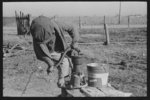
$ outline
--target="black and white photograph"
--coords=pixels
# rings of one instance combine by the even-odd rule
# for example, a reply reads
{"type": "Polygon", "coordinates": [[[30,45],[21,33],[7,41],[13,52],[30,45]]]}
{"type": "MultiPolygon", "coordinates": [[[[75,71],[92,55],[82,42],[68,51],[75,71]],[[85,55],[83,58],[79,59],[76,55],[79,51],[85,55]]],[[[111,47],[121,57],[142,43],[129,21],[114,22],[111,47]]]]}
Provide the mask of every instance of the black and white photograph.
{"type": "Polygon", "coordinates": [[[2,33],[3,39],[3,70],[2,76],[3,80],[2,87],[3,97],[147,97],[147,2],[145,1],[86,1],[39,1],[21,2],[17,1],[15,2],[2,2],[2,15],[3,29],[2,33]]]}

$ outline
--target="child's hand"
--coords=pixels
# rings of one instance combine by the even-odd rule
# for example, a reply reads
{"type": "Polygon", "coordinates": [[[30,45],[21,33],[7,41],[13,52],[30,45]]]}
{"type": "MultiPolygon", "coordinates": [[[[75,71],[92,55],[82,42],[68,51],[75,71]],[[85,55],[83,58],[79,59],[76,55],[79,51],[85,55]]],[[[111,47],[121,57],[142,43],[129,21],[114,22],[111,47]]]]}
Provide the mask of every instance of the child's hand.
{"type": "Polygon", "coordinates": [[[65,83],[65,82],[64,78],[61,78],[59,79],[57,85],[58,83],[58,87],[63,87],[65,83]]]}
{"type": "Polygon", "coordinates": [[[54,66],[49,67],[51,68],[47,68],[47,74],[52,73],[54,70],[54,66]]]}

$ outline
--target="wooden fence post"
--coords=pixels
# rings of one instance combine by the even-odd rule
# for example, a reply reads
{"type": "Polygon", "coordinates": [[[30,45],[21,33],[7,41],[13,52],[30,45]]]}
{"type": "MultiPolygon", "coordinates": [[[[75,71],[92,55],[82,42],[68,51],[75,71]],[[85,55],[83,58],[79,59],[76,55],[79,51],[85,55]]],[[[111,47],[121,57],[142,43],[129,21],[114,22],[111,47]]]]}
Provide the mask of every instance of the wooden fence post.
{"type": "Polygon", "coordinates": [[[19,35],[19,25],[18,18],[19,18],[16,11],[15,10],[16,21],[17,27],[17,31],[18,33],[17,34],[19,35]]]}
{"type": "Polygon", "coordinates": [[[104,27],[106,38],[106,42],[105,40],[104,45],[109,45],[110,44],[109,37],[109,32],[108,27],[105,21],[105,15],[104,18],[104,27]]]}
{"type": "Polygon", "coordinates": [[[104,25],[106,23],[105,16],[104,17],[104,25]]]}
{"type": "Polygon", "coordinates": [[[130,26],[130,16],[128,16],[128,29],[130,26]]]}
{"type": "Polygon", "coordinates": [[[81,20],[79,15],[79,29],[81,29],[81,20]]]}
{"type": "Polygon", "coordinates": [[[121,24],[121,3],[120,1],[119,12],[119,24],[121,24]]]}

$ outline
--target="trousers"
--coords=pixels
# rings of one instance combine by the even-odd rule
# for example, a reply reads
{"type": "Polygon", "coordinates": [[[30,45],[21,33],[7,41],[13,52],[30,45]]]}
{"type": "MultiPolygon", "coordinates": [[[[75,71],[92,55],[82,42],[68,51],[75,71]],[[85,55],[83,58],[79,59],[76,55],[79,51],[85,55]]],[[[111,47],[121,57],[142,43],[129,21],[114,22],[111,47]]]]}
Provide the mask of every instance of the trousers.
{"type": "MultiPolygon", "coordinates": [[[[71,58],[67,58],[65,56],[61,64],[60,65],[59,67],[58,65],[58,70],[59,78],[61,78],[69,75],[70,73],[70,66],[69,59],[71,58]]],[[[50,66],[52,62],[53,63],[54,63],[55,66],[56,62],[57,64],[61,56],[61,53],[53,52],[52,54],[51,52],[51,57],[57,61],[54,61],[52,60],[48,57],[44,57],[41,59],[49,65],[47,66],[50,66]]]]}

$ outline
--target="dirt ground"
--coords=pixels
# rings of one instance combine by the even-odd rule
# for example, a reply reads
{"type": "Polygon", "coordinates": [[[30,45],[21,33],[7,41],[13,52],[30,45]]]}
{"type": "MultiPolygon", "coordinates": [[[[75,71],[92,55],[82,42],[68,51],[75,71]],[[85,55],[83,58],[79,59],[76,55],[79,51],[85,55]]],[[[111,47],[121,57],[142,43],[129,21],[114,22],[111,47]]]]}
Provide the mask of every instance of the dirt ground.
{"type": "MultiPolygon", "coordinates": [[[[97,45],[85,45],[83,44],[79,45],[82,51],[82,52],[86,54],[88,59],[87,63],[94,62],[105,63],[109,65],[109,83],[117,89],[125,92],[129,92],[133,93],[133,96],[147,96],[147,47],[146,43],[147,39],[147,32],[146,28],[140,28],[136,29],[110,29],[110,41],[119,43],[113,43],[108,46],[105,46],[101,44],[97,45]],[[123,42],[134,42],[132,43],[121,43],[123,42]]],[[[5,48],[6,49],[10,48],[14,45],[20,41],[22,42],[21,46],[28,48],[24,51],[22,51],[10,57],[3,59],[3,96],[11,96],[15,97],[18,96],[20,97],[25,86],[29,78],[30,74],[33,70],[37,70],[33,75],[29,84],[23,96],[36,97],[57,97],[61,93],[60,88],[57,87],[58,73],[57,68],[53,73],[48,76],[45,72],[46,64],[42,62],[37,60],[34,53],[32,45],[32,40],[30,36],[25,39],[30,43],[28,45],[24,40],[19,38],[16,34],[16,30],[5,29],[3,32],[3,46],[7,46],[9,42],[9,47],[5,48]]],[[[105,41],[105,37],[103,31],[98,29],[83,29],[80,31],[81,35],[80,43],[92,42],[101,42],[105,41]]],[[[20,50],[16,49],[13,51],[16,52],[20,50]]],[[[70,41],[70,40],[67,36],[67,40],[70,41]]]]}

